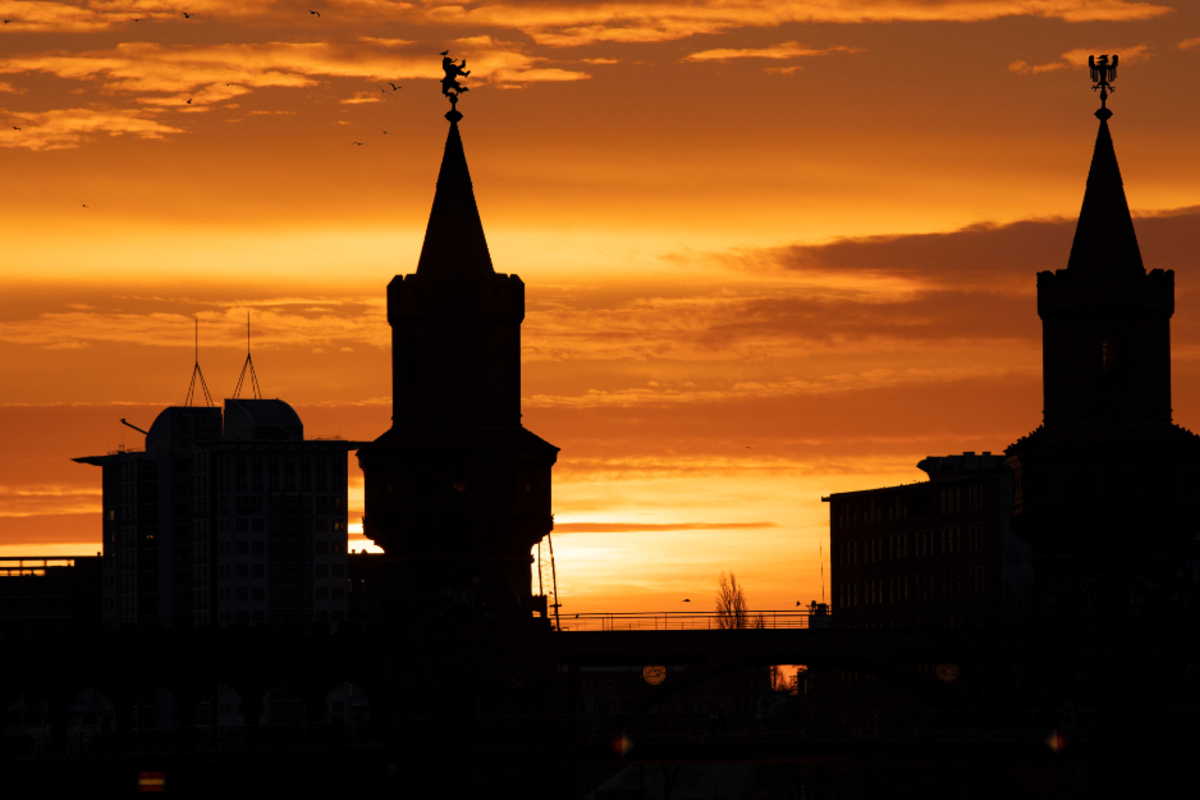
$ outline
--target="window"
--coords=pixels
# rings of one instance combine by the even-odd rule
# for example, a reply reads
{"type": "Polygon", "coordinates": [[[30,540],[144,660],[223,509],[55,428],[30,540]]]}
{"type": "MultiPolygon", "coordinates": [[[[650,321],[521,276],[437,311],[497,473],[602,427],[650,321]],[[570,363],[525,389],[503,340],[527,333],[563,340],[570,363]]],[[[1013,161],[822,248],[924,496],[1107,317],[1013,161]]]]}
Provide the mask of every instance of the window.
{"type": "Polygon", "coordinates": [[[1110,338],[1104,340],[1101,344],[1101,358],[1103,374],[1105,378],[1110,378],[1115,376],[1119,367],[1118,349],[1116,340],[1110,338]]]}

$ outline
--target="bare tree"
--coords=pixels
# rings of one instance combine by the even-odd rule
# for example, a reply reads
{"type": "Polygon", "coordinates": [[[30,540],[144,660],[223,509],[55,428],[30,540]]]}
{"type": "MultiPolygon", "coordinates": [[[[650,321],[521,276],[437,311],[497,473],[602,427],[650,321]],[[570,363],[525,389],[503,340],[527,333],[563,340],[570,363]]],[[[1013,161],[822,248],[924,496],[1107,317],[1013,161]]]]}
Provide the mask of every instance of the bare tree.
{"type": "Polygon", "coordinates": [[[720,573],[716,608],[718,628],[723,629],[740,629],[751,627],[748,616],[747,603],[743,589],[737,583],[734,573],[730,571],[728,575],[724,572],[720,573]]]}

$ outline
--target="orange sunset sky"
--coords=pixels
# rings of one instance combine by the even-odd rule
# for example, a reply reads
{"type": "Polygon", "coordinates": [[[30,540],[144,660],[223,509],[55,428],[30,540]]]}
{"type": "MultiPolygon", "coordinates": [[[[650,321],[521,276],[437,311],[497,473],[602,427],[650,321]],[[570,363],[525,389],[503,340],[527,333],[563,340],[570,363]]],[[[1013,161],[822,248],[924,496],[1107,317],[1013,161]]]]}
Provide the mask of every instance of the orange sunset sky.
{"type": "MultiPolygon", "coordinates": [[[[372,440],[390,426],[390,356],[384,290],[393,274],[414,272],[447,131],[438,52],[448,48],[471,68],[461,130],[496,271],[520,274],[527,286],[523,385],[525,426],[562,449],[554,474],[555,547],[563,611],[711,609],[720,571],[735,570],[754,608],[787,608],[820,597],[819,545],[828,553],[827,494],[924,479],[914,464],[925,455],[1002,449],[1041,422],[1040,341],[1035,272],[1065,267],[1097,128],[1086,55],[1120,53],[1111,127],[1147,268],[1175,269],[1178,307],[1173,321],[1175,421],[1200,425],[1200,267],[1195,256],[1200,227],[1200,4],[1178,0],[809,0],[805,1],[404,3],[381,0],[0,2],[0,555],[90,553],[100,549],[100,471],[69,459],[144,443],[120,418],[147,428],[164,405],[183,404],[193,363],[193,317],[200,318],[200,362],[215,398],[231,396],[245,353],[245,311],[252,312],[254,359],[264,394],[293,403],[310,434],[372,440]]],[[[351,523],[361,515],[362,474],[351,469],[351,523]]]]}

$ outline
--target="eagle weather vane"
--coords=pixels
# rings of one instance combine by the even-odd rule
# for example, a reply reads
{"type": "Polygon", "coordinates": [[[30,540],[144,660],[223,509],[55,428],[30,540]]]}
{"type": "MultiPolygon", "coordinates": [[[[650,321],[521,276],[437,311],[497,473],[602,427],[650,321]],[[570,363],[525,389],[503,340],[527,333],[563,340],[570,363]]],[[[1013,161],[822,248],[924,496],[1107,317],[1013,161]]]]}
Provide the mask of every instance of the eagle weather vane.
{"type": "Polygon", "coordinates": [[[458,98],[464,92],[469,91],[469,87],[462,86],[458,81],[459,77],[466,77],[471,74],[469,70],[465,70],[466,64],[466,59],[462,59],[461,63],[457,63],[448,55],[449,51],[442,51],[442,67],[445,73],[442,82],[442,92],[450,100],[452,108],[447,115],[461,119],[461,115],[456,108],[458,98]]]}
{"type": "Polygon", "coordinates": [[[1101,108],[1095,114],[1106,119],[1113,114],[1106,107],[1106,101],[1110,90],[1115,91],[1112,84],[1116,77],[1119,56],[1114,54],[1110,63],[1108,55],[1089,56],[1089,64],[1091,79],[1093,83],[1093,91],[1100,89],[1101,108]]]}

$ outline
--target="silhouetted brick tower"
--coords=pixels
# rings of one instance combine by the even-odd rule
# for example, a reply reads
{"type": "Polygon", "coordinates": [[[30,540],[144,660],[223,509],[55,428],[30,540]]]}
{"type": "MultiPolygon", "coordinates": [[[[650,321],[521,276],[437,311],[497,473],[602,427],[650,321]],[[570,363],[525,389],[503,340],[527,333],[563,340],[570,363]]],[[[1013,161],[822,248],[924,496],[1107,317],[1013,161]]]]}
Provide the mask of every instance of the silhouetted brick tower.
{"type": "Polygon", "coordinates": [[[1038,312],[1043,321],[1044,420],[1042,426],[1007,449],[1014,475],[1014,529],[1033,546],[1039,606],[1043,611],[1073,617],[1123,612],[1142,606],[1158,607],[1180,595],[1187,543],[1200,528],[1200,438],[1172,423],[1169,321],[1174,309],[1174,272],[1144,269],[1107,122],[1113,113],[1103,107],[1096,113],[1100,123],[1080,216],[1066,269],[1038,273],[1038,312]]]}
{"type": "Polygon", "coordinates": [[[447,116],[451,123],[424,243],[415,274],[395,277],[388,286],[388,317],[392,330],[393,368],[393,424],[389,431],[358,452],[366,483],[364,532],[388,554],[387,614],[429,624],[467,623],[504,629],[531,627],[535,609],[545,616],[531,592],[531,550],[551,529],[551,469],[559,450],[522,427],[520,409],[520,326],[524,316],[524,285],[518,277],[494,272],[475,200],[458,127],[461,114],[452,110],[447,116]]]}

